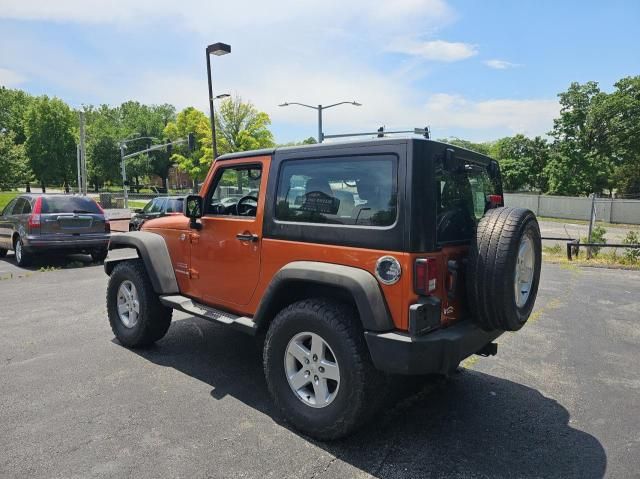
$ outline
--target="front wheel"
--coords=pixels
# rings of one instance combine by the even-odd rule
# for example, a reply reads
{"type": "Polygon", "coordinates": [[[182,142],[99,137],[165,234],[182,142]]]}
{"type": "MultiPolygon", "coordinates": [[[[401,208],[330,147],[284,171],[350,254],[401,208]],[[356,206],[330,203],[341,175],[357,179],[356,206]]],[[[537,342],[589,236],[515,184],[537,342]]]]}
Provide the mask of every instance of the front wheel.
{"type": "Polygon", "coordinates": [[[107,290],[107,308],[109,321],[114,334],[122,345],[133,348],[147,346],[161,339],[166,333],[171,323],[172,309],[163,306],[153,288],[142,260],[136,260],[124,261],[116,265],[109,279],[107,290]]]}
{"type": "Polygon", "coordinates": [[[382,393],[383,377],[373,367],[356,312],[348,306],[325,299],[309,299],[294,303],[280,312],[273,321],[267,333],[264,348],[264,369],[269,390],[276,404],[295,427],[308,435],[321,440],[336,439],[347,435],[363,424],[379,403],[374,397],[382,393]]]}

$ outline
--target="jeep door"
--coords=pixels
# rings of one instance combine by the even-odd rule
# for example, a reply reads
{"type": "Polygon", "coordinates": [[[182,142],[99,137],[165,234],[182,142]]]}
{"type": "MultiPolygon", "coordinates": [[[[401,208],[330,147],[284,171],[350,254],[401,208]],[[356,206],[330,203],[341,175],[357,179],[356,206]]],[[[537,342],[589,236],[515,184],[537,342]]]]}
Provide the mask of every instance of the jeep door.
{"type": "Polygon", "coordinates": [[[201,229],[197,232],[197,238],[193,241],[191,250],[192,290],[204,303],[239,310],[251,300],[259,279],[261,258],[263,213],[270,157],[255,157],[238,160],[218,160],[210,176],[211,181],[205,182],[206,190],[201,192],[204,198],[204,214],[200,221],[201,229]]]}

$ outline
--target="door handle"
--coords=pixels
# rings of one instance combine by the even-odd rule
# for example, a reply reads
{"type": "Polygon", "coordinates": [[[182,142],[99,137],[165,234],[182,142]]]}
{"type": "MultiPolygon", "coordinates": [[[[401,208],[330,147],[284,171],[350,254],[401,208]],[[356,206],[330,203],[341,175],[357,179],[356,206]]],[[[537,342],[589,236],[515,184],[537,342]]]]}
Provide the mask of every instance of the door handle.
{"type": "Polygon", "coordinates": [[[260,239],[259,238],[257,234],[245,233],[240,233],[236,235],[236,238],[241,241],[247,241],[256,242],[260,239]]]}

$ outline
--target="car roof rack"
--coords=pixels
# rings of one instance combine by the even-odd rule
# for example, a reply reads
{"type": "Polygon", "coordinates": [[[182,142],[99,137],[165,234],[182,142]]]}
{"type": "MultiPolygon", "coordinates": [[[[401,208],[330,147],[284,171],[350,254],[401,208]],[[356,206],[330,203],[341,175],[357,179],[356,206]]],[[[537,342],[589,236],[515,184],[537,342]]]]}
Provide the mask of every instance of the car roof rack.
{"type": "Polygon", "coordinates": [[[405,134],[409,133],[423,136],[427,139],[430,139],[430,130],[429,126],[421,128],[415,128],[411,130],[406,130],[390,131],[386,130],[384,126],[381,126],[377,131],[373,132],[361,132],[355,133],[337,134],[327,135],[323,134],[321,139],[342,138],[360,136],[370,136],[375,135],[379,138],[383,138],[387,135],[398,134],[405,134]]]}

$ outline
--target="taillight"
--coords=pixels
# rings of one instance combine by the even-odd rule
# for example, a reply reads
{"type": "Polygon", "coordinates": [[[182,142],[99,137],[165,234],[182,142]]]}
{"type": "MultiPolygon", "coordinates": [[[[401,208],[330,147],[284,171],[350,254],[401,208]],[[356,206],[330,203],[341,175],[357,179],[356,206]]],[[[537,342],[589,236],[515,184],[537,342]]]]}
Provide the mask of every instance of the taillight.
{"type": "Polygon", "coordinates": [[[428,295],[437,289],[437,262],[435,258],[421,258],[416,260],[414,272],[414,286],[416,294],[424,295],[428,295]]]}
{"type": "Polygon", "coordinates": [[[501,195],[491,194],[493,195],[488,195],[488,199],[491,204],[493,208],[500,206],[503,204],[503,196],[501,195]]]}
{"type": "Polygon", "coordinates": [[[31,215],[29,216],[28,223],[29,230],[31,231],[34,229],[39,229],[41,224],[41,216],[42,198],[38,197],[35,202],[31,215]]]}

